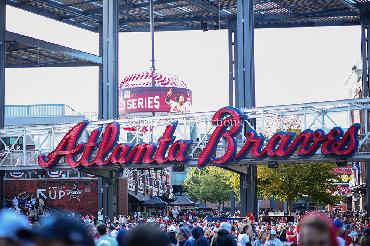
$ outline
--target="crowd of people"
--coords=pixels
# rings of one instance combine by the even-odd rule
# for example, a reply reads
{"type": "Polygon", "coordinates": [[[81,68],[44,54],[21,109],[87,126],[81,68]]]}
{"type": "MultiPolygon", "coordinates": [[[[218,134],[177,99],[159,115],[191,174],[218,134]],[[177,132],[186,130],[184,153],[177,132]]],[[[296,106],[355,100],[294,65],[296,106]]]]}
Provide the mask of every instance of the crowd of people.
{"type": "Polygon", "coordinates": [[[202,212],[194,210],[179,210],[171,211],[164,216],[152,216],[138,213],[132,216],[119,216],[110,220],[105,218],[103,222],[99,216],[78,216],[72,213],[46,213],[39,222],[31,221],[23,214],[11,209],[5,209],[0,212],[0,245],[22,245],[61,246],[65,245],[110,246],[191,246],[248,246],[252,245],[261,246],[298,245],[309,246],[345,246],[370,245],[370,227],[366,214],[358,212],[331,213],[317,212],[296,214],[293,221],[288,221],[284,218],[267,218],[260,215],[258,221],[251,215],[244,218],[236,217],[230,217],[227,213],[211,212],[202,212]]]}
{"type": "Polygon", "coordinates": [[[46,207],[45,206],[43,199],[39,198],[37,198],[32,194],[24,193],[26,194],[21,194],[12,198],[11,200],[5,200],[5,207],[10,208],[16,212],[16,213],[21,214],[21,213],[26,215],[32,223],[38,221],[48,208],[46,207]]]}

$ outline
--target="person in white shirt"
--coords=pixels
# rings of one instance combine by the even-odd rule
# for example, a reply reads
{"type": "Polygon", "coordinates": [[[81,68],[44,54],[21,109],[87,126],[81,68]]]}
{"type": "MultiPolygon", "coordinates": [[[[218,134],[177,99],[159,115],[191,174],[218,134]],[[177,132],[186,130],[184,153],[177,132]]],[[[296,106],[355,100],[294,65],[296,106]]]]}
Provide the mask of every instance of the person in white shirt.
{"type": "Polygon", "coordinates": [[[180,94],[175,96],[175,100],[171,100],[172,94],[173,96],[172,88],[167,92],[167,96],[165,100],[165,101],[170,107],[170,112],[181,113],[190,112],[190,103],[189,101],[185,101],[185,97],[184,96],[180,94]]]}
{"type": "Polygon", "coordinates": [[[248,236],[249,225],[244,225],[240,231],[239,236],[238,234],[237,246],[244,246],[251,245],[251,241],[249,235],[248,236]]]}
{"type": "Polygon", "coordinates": [[[12,203],[14,207],[18,207],[18,203],[19,205],[17,196],[13,198],[12,203]]]}
{"type": "Polygon", "coordinates": [[[271,230],[269,235],[269,239],[265,242],[264,246],[281,246],[283,245],[281,241],[277,238],[277,234],[276,230],[271,230]]]}

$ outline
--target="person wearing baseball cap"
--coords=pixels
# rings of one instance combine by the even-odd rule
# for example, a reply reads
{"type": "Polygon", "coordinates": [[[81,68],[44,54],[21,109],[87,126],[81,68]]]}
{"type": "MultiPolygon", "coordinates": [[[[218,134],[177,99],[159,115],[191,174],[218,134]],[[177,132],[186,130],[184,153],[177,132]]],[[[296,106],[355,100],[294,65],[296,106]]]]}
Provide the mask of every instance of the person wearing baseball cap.
{"type": "Polygon", "coordinates": [[[222,222],[220,225],[220,227],[213,239],[212,238],[211,246],[236,246],[237,244],[236,240],[234,238],[231,234],[232,226],[229,222],[222,222]]]}
{"type": "Polygon", "coordinates": [[[175,245],[177,245],[177,241],[176,236],[177,230],[175,226],[173,225],[171,225],[168,229],[168,230],[167,234],[169,238],[171,243],[175,245]]]}
{"type": "Polygon", "coordinates": [[[183,227],[180,227],[176,237],[177,241],[179,246],[193,246],[192,241],[190,237],[191,237],[191,230],[190,228],[186,226],[181,226],[183,227]]]}
{"type": "Polygon", "coordinates": [[[283,245],[279,238],[277,238],[277,234],[276,230],[270,230],[270,235],[269,233],[268,239],[265,243],[265,246],[281,246],[283,245]]]}

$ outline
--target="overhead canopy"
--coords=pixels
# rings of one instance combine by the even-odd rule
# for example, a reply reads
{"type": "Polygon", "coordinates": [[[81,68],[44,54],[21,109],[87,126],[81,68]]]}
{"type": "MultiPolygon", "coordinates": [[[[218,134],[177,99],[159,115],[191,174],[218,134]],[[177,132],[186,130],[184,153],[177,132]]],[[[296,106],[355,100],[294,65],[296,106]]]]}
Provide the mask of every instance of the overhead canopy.
{"type": "Polygon", "coordinates": [[[194,206],[195,204],[196,203],[190,200],[190,199],[185,196],[180,196],[179,198],[174,201],[170,203],[170,205],[177,206],[194,206]]]}
{"type": "Polygon", "coordinates": [[[208,210],[212,208],[209,207],[205,204],[201,202],[197,202],[196,205],[197,208],[201,210],[208,210]]]}
{"type": "MultiPolygon", "coordinates": [[[[328,1],[306,0],[255,0],[255,22],[256,28],[270,28],[293,27],[345,25],[360,25],[360,9],[365,9],[369,7],[369,0],[332,0],[328,1]]],[[[156,31],[220,29],[227,28],[229,19],[235,19],[237,11],[237,0],[156,0],[154,11],[155,27],[156,31]]],[[[102,0],[8,0],[6,4],[78,27],[97,32],[99,25],[103,21],[102,10],[102,0]]],[[[119,31],[132,32],[149,31],[149,0],[136,1],[132,0],[120,0],[120,9],[119,14],[120,22],[119,31]]]]}
{"type": "Polygon", "coordinates": [[[101,57],[63,46],[29,37],[15,33],[6,31],[6,67],[9,68],[32,67],[56,67],[79,66],[96,66],[102,63],[101,57]]]}
{"type": "Polygon", "coordinates": [[[165,206],[166,204],[166,202],[165,202],[158,197],[157,196],[153,196],[155,197],[152,197],[148,200],[144,201],[143,204],[145,206],[156,206],[160,207],[161,206],[165,206]]]}

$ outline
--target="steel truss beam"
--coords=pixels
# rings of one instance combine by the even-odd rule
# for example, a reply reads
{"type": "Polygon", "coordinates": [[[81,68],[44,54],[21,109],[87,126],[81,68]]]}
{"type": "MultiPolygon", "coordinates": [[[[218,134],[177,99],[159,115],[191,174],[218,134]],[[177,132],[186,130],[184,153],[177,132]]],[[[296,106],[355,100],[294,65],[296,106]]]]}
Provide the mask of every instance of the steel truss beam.
{"type": "MultiPolygon", "coordinates": [[[[75,60],[79,60],[80,62],[75,64],[71,64],[71,66],[75,66],[79,65],[84,66],[98,65],[102,63],[101,57],[84,52],[52,43],[26,36],[11,32],[5,32],[5,38],[7,42],[12,42],[29,46],[29,48],[39,49],[48,51],[66,56],[70,59],[75,60]]],[[[65,61],[60,60],[60,64],[42,64],[40,65],[46,67],[52,66],[50,67],[57,66],[68,66],[65,61]]],[[[39,67],[40,64],[32,65],[30,62],[30,66],[26,65],[26,67],[39,67]]],[[[47,56],[47,54],[42,54],[43,56],[47,56]]],[[[57,60],[59,58],[52,58],[57,60]]]]}
{"type": "Polygon", "coordinates": [[[205,10],[217,15],[219,15],[222,17],[226,18],[230,18],[232,15],[229,13],[221,9],[220,9],[216,6],[210,3],[210,1],[202,0],[185,0],[191,4],[197,5],[205,10]]]}
{"type": "Polygon", "coordinates": [[[355,12],[360,13],[360,11],[355,5],[353,2],[354,1],[348,0],[341,0],[341,1],[344,5],[348,7],[355,12]]]}
{"type": "MultiPolygon", "coordinates": [[[[208,21],[213,21],[217,22],[220,20],[216,17],[211,17],[193,16],[188,16],[184,17],[167,17],[159,18],[159,17],[155,19],[155,23],[177,22],[200,22],[205,20],[208,21]]],[[[146,19],[120,19],[120,25],[125,25],[131,23],[137,23],[144,22],[148,22],[148,20],[146,19]]]]}
{"type": "MultiPolygon", "coordinates": [[[[51,19],[58,20],[59,18],[60,17],[56,15],[46,11],[35,11],[35,9],[26,5],[22,4],[22,5],[17,4],[15,1],[11,0],[7,0],[7,4],[8,4],[17,8],[20,8],[26,11],[27,11],[41,15],[51,19]]],[[[82,28],[87,30],[96,32],[97,31],[95,27],[85,23],[82,23],[67,19],[64,19],[63,22],[76,27],[82,28]]]]}
{"type": "MultiPolygon", "coordinates": [[[[130,3],[126,3],[120,4],[120,12],[127,11],[139,8],[149,7],[149,1],[145,1],[147,2],[130,3]]],[[[86,15],[90,15],[101,14],[103,10],[102,6],[97,8],[89,10],[82,12],[86,15]]],[[[153,2],[156,5],[172,3],[178,1],[176,0],[158,0],[153,2]]]]}
{"type": "MultiPolygon", "coordinates": [[[[264,8],[261,10],[256,10],[256,28],[306,27],[325,26],[359,25],[359,11],[368,11],[368,3],[362,3],[345,0],[339,1],[335,7],[324,7],[311,12],[309,7],[301,3],[291,4],[283,4],[277,0],[271,0],[256,3],[259,4],[274,4],[269,8],[264,8]],[[287,13],[279,11],[284,8],[287,9],[287,13]]],[[[61,1],[49,0],[33,0],[20,2],[20,0],[7,0],[8,4],[49,18],[92,31],[97,32],[99,26],[103,21],[102,14],[103,10],[102,6],[99,2],[90,0],[74,2],[70,4],[66,4],[61,1]],[[83,3],[97,6],[86,10],[78,5],[83,3]]],[[[162,27],[161,30],[201,30],[200,26],[193,28],[191,21],[181,21],[185,14],[195,17],[213,20],[213,18],[218,18],[222,21],[229,19],[235,18],[234,6],[227,7],[223,9],[216,5],[219,2],[204,0],[185,0],[192,6],[200,7],[200,13],[182,11],[177,14],[164,14],[161,16],[158,12],[156,17],[162,17],[168,20],[172,19],[176,25],[167,27],[162,27]]],[[[119,2],[120,16],[126,15],[128,12],[131,17],[127,17],[128,20],[121,19],[121,23],[136,23],[143,18],[142,11],[149,7],[149,1],[143,1],[136,3],[129,3],[117,0],[119,2]],[[139,10],[137,15],[133,10],[139,10]]],[[[173,4],[176,0],[156,0],[154,4],[165,6],[162,10],[177,11],[183,9],[173,4]]],[[[148,31],[143,23],[138,29],[126,27],[121,24],[120,30],[129,32],[144,31],[148,31]]],[[[220,27],[226,29],[226,24],[220,27]]]]}
{"type": "Polygon", "coordinates": [[[101,22],[102,20],[99,18],[93,17],[86,15],[84,15],[83,11],[77,8],[66,5],[57,1],[47,0],[33,0],[34,2],[38,2],[38,3],[47,5],[62,11],[68,14],[68,16],[59,16],[58,19],[60,20],[78,17],[91,21],[97,22],[101,22]]]}

